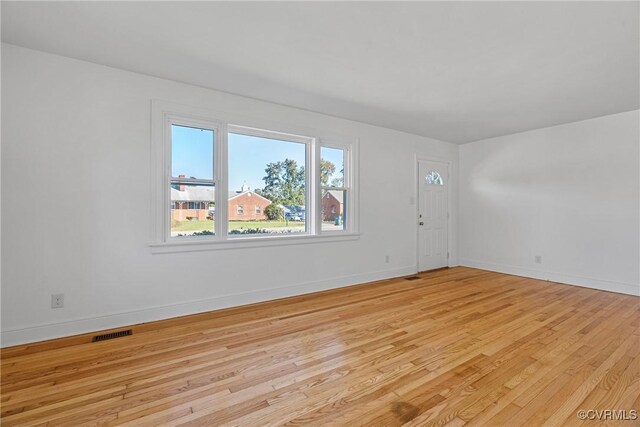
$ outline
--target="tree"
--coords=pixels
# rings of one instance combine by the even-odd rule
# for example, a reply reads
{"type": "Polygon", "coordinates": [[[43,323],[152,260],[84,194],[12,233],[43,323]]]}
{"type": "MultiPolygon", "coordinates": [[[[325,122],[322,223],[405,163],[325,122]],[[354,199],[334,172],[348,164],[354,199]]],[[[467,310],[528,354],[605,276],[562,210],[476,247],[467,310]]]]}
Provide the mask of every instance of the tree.
{"type": "Polygon", "coordinates": [[[336,166],[331,162],[327,160],[321,159],[320,164],[320,171],[321,185],[324,187],[328,186],[337,187],[342,187],[344,184],[344,167],[339,171],[340,175],[331,179],[336,170],[336,166]]]}
{"type": "Polygon", "coordinates": [[[332,179],[331,184],[332,187],[343,187],[344,183],[344,168],[340,170],[340,174],[339,176],[332,179]]]}
{"type": "Polygon", "coordinates": [[[320,162],[321,180],[321,186],[328,186],[330,177],[332,176],[335,171],[335,165],[331,162],[323,159],[322,158],[320,162]]]}
{"type": "Polygon", "coordinates": [[[281,193],[280,189],[281,185],[281,176],[282,162],[276,162],[267,164],[265,171],[266,175],[263,179],[265,183],[264,188],[258,193],[275,203],[279,202],[281,198],[281,193]]]}
{"type": "Polygon", "coordinates": [[[284,161],[269,163],[265,170],[266,176],[263,178],[265,185],[260,194],[276,204],[291,205],[304,205],[305,201],[305,172],[304,167],[298,167],[296,160],[286,159],[284,161]]]}
{"type": "Polygon", "coordinates": [[[283,208],[273,203],[272,203],[264,208],[264,213],[268,220],[279,220],[283,218],[284,216],[284,212],[283,208]]]}
{"type": "Polygon", "coordinates": [[[305,172],[304,167],[298,168],[295,160],[286,159],[283,163],[282,184],[282,188],[283,204],[288,205],[305,205],[305,172]]]}

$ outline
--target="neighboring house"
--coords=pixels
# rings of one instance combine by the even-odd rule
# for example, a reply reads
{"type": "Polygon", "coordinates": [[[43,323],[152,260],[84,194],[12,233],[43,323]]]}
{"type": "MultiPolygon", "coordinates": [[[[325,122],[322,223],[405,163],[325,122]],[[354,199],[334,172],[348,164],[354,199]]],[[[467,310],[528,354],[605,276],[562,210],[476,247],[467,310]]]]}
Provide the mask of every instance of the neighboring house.
{"type": "MultiPolygon", "coordinates": [[[[171,187],[171,220],[179,221],[212,219],[215,214],[214,202],[215,200],[215,188],[210,186],[200,186],[179,184],[171,187]]],[[[249,190],[249,187],[244,184],[240,192],[232,193],[229,195],[228,214],[230,220],[265,220],[264,208],[272,203],[269,200],[249,190]]]]}
{"type": "Polygon", "coordinates": [[[229,220],[263,220],[267,218],[264,213],[264,209],[271,204],[271,201],[262,196],[248,190],[248,187],[246,190],[236,194],[230,195],[228,203],[228,212],[229,220]]]}
{"type": "Polygon", "coordinates": [[[344,192],[336,190],[327,190],[325,194],[322,199],[322,213],[323,221],[333,221],[339,216],[343,216],[344,208],[344,192]]]}
{"type": "Polygon", "coordinates": [[[211,186],[199,186],[179,184],[171,187],[171,221],[202,220],[206,220],[210,215],[210,209],[213,210],[215,198],[215,188],[211,186]]]}

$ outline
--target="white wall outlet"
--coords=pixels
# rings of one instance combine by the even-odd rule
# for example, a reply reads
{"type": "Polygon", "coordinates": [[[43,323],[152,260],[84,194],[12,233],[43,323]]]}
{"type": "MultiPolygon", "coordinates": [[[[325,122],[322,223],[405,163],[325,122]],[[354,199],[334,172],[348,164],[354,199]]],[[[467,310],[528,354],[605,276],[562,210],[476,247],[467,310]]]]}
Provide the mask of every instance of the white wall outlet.
{"type": "Polygon", "coordinates": [[[387,255],[385,257],[385,263],[389,263],[390,259],[390,257],[391,256],[387,255]]]}
{"type": "Polygon", "coordinates": [[[541,264],[542,262],[542,256],[538,255],[537,254],[534,258],[535,263],[537,264],[541,264]]]}
{"type": "Polygon", "coordinates": [[[60,308],[64,307],[64,294],[54,294],[52,295],[51,296],[51,308],[53,309],[60,308]]]}

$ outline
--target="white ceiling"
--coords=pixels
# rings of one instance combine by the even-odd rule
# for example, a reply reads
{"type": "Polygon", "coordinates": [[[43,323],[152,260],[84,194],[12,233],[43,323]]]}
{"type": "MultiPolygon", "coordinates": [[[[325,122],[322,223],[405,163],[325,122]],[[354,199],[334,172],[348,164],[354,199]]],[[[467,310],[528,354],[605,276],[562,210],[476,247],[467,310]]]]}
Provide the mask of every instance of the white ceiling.
{"type": "Polygon", "coordinates": [[[401,130],[448,141],[460,143],[635,109],[640,107],[639,28],[639,2],[299,2],[223,2],[2,2],[2,38],[4,42],[134,71],[401,130]]]}

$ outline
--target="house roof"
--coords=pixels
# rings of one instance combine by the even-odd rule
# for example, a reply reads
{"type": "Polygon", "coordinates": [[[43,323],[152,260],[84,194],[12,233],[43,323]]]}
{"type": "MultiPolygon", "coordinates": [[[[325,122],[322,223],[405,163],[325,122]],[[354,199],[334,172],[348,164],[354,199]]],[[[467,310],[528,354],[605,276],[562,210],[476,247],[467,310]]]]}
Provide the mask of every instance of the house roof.
{"type": "Polygon", "coordinates": [[[334,198],[341,204],[345,203],[344,202],[344,191],[336,190],[327,190],[327,193],[324,195],[328,194],[332,196],[334,198]]]}
{"type": "Polygon", "coordinates": [[[243,195],[248,194],[252,197],[254,196],[258,198],[262,199],[270,203],[272,202],[268,199],[254,192],[250,191],[245,191],[238,193],[229,195],[229,200],[239,197],[243,195]]]}
{"type": "Polygon", "coordinates": [[[215,187],[211,186],[201,186],[185,185],[183,191],[178,190],[172,187],[171,188],[171,201],[202,201],[213,202],[215,199],[215,187]]]}
{"type": "MultiPolygon", "coordinates": [[[[200,201],[211,202],[215,201],[215,187],[211,186],[204,186],[200,185],[196,186],[192,185],[186,185],[182,191],[171,187],[171,201],[200,201]]],[[[245,194],[249,194],[270,203],[270,200],[256,193],[249,191],[238,193],[229,193],[229,200],[230,200],[245,194]]]]}

